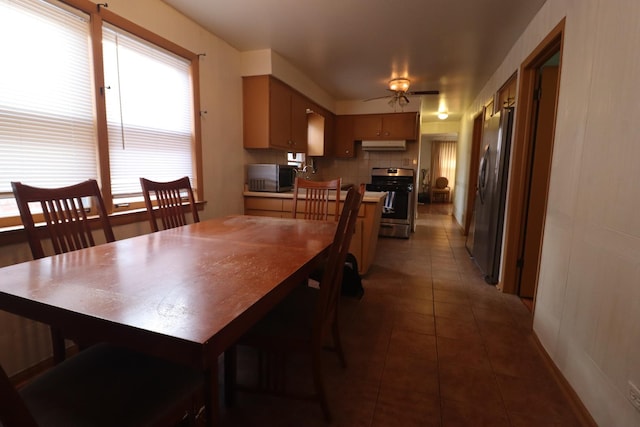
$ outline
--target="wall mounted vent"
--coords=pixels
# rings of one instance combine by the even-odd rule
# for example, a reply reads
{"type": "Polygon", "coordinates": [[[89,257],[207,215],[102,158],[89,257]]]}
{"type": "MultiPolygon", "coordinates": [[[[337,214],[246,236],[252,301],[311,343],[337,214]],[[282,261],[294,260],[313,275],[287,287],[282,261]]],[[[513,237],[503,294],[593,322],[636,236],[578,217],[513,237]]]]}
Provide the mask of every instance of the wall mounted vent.
{"type": "Polygon", "coordinates": [[[406,151],[406,140],[362,140],[362,149],[366,151],[406,151]]]}

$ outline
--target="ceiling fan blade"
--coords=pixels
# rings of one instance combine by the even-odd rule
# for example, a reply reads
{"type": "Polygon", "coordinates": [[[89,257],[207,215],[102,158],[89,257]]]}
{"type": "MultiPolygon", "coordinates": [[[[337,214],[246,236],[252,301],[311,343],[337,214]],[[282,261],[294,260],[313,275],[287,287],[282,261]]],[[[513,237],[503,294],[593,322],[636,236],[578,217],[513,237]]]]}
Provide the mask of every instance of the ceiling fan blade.
{"type": "Polygon", "coordinates": [[[412,91],[406,92],[410,95],[437,95],[440,93],[439,90],[427,90],[425,91],[412,91]]]}
{"type": "Polygon", "coordinates": [[[365,102],[373,100],[388,98],[392,98],[395,96],[391,95],[387,95],[385,96],[374,97],[372,98],[364,99],[363,102],[365,102]]]}
{"type": "Polygon", "coordinates": [[[408,97],[407,96],[403,94],[402,96],[401,94],[401,98],[403,98],[406,102],[408,104],[410,102],[408,97]]]}

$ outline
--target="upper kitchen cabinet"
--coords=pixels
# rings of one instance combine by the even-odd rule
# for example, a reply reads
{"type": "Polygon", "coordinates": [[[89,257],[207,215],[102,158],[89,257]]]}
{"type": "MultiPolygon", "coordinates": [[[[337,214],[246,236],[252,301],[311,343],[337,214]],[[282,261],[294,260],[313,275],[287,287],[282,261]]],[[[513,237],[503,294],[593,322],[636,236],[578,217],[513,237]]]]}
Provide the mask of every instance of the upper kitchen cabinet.
{"type": "Polygon", "coordinates": [[[414,112],[400,113],[379,114],[353,115],[353,139],[358,140],[386,140],[390,139],[399,140],[414,140],[418,139],[418,115],[414,112]]]}
{"type": "Polygon", "coordinates": [[[341,158],[350,158],[355,157],[353,126],[353,120],[354,116],[350,115],[339,115],[335,117],[335,135],[333,148],[332,152],[334,157],[341,158]]]}
{"type": "Polygon", "coordinates": [[[514,106],[516,102],[517,80],[517,73],[516,71],[498,91],[498,98],[499,102],[498,104],[499,108],[508,107],[514,106]]]}
{"type": "Polygon", "coordinates": [[[271,148],[294,152],[307,152],[307,110],[309,102],[306,98],[279,80],[268,75],[243,77],[243,132],[244,148],[271,148]]]}
{"type": "Polygon", "coordinates": [[[307,156],[318,157],[330,155],[332,149],[331,144],[334,132],[334,114],[314,103],[310,103],[307,112],[307,127],[308,143],[307,156]]]}

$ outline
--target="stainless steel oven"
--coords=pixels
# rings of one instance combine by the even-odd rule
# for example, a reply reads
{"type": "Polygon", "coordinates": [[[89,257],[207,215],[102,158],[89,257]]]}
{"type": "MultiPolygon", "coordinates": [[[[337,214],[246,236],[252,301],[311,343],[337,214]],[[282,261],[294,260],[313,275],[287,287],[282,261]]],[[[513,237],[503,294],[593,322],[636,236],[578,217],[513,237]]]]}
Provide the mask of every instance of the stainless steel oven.
{"type": "Polygon", "coordinates": [[[387,196],[384,202],[379,235],[387,237],[409,238],[410,234],[413,229],[414,215],[414,197],[413,193],[415,178],[415,173],[413,169],[405,168],[373,168],[371,180],[371,184],[367,184],[366,189],[370,191],[376,191],[387,192],[387,196]]]}

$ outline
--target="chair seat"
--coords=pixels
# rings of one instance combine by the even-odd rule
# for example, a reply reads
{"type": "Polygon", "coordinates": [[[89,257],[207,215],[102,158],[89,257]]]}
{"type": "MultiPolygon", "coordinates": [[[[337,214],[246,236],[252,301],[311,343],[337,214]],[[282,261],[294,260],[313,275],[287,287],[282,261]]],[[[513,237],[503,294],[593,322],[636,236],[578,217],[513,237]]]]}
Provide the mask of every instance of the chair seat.
{"type": "Polygon", "coordinates": [[[177,423],[187,411],[193,409],[198,392],[202,389],[203,375],[200,371],[106,344],[99,344],[83,351],[42,375],[19,391],[27,407],[39,425],[45,427],[93,426],[97,427],[154,426],[175,412],[177,423]]]}

